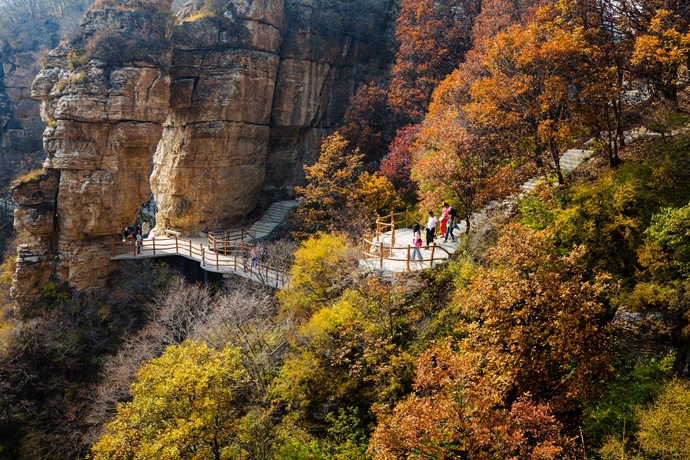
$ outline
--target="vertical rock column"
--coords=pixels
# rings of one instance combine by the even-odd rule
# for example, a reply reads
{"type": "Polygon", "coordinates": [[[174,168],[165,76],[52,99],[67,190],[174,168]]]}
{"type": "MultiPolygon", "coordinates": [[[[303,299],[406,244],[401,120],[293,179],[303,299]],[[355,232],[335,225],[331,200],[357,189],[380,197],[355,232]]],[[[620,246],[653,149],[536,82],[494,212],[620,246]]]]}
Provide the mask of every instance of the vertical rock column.
{"type": "MultiPolygon", "coordinates": [[[[281,43],[280,29],[283,18],[283,0],[231,0],[223,9],[212,15],[189,21],[183,20],[173,35],[173,57],[171,69],[171,113],[165,125],[163,138],[154,156],[154,168],[151,184],[158,207],[157,228],[172,228],[192,235],[200,231],[221,229],[255,208],[264,179],[265,162],[268,150],[269,124],[281,43]]],[[[182,15],[197,16],[194,11],[187,11],[182,15]]]]}
{"type": "MultiPolygon", "coordinates": [[[[49,224],[40,226],[40,235],[23,219],[15,219],[20,238],[32,242],[31,248],[20,245],[14,297],[24,300],[36,292],[45,278],[27,275],[36,265],[50,260],[53,275],[60,281],[67,281],[72,288],[80,290],[101,286],[116,267],[109,259],[111,238],[134,221],[139,205],[148,199],[152,152],[160,137],[169,106],[169,77],[152,61],[137,55],[137,60],[127,61],[127,53],[134,55],[136,48],[127,49],[128,40],[122,45],[113,49],[124,54],[105,55],[109,60],[98,59],[98,53],[87,62],[75,62],[75,46],[61,46],[50,52],[45,66],[34,82],[31,96],[41,100],[42,117],[48,124],[44,134],[46,180],[57,180],[53,206],[34,206],[32,218],[42,222],[52,221],[52,232],[49,239],[44,233],[49,224]],[[29,248],[32,259],[24,257],[29,248]]],[[[141,33],[146,17],[139,17],[139,2],[129,10],[125,1],[109,7],[107,2],[101,2],[98,9],[88,11],[82,24],[85,35],[82,45],[99,50],[127,35],[131,31],[116,28],[125,24],[141,33]],[[110,35],[97,34],[106,30],[110,35]]],[[[29,203],[19,201],[20,207],[15,215],[22,216],[28,212],[29,203]]]]}

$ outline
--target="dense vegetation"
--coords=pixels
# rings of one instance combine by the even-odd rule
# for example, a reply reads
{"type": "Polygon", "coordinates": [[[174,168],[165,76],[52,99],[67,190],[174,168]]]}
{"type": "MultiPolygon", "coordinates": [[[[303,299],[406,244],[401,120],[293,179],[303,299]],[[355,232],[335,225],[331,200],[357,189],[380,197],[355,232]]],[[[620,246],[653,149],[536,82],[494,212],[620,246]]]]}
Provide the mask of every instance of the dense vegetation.
{"type": "MultiPolygon", "coordinates": [[[[162,265],[127,265],[104,292],[82,294],[48,283],[39,303],[15,312],[6,298],[0,339],[0,458],[8,458],[323,459],[469,458],[474,459],[677,459],[690,457],[690,353],[690,135],[683,131],[688,119],[686,76],[690,53],[690,14],[677,4],[627,2],[401,1],[396,28],[396,59],[387,75],[358,89],[341,129],[323,141],[319,162],[306,169],[307,185],[297,189],[300,205],[290,224],[297,243],[289,286],[276,292],[237,280],[209,287],[188,284],[162,265]],[[545,174],[536,192],[516,199],[514,209],[496,216],[485,229],[465,235],[452,261],[432,269],[392,277],[362,271],[357,243],[372,216],[405,207],[421,215],[448,200],[465,219],[488,202],[510,195],[528,175],[545,174]],[[589,140],[595,155],[569,177],[558,165],[562,150],[589,140]],[[642,125],[660,134],[634,140],[629,131],[642,125]]],[[[0,281],[7,283],[11,262],[0,281]]]]}

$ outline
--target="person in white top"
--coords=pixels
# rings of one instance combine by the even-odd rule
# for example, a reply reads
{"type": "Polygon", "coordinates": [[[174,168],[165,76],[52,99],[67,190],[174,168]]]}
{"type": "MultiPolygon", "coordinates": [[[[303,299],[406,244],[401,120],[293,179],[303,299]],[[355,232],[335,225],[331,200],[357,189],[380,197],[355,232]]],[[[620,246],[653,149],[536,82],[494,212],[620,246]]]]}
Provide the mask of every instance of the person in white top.
{"type": "Polygon", "coordinates": [[[144,221],[142,225],[142,230],[143,238],[148,238],[148,237],[150,230],[150,225],[148,221],[144,221]]]}
{"type": "Polygon", "coordinates": [[[433,211],[429,211],[429,216],[426,228],[426,244],[428,245],[432,244],[436,234],[439,222],[438,218],[434,215],[433,211]]]}

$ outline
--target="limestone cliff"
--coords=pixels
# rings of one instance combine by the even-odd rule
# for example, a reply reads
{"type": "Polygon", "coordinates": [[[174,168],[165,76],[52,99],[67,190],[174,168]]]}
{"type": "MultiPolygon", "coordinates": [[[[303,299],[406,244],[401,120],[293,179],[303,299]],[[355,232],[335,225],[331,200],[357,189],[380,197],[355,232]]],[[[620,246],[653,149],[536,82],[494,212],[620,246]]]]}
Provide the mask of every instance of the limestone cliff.
{"type": "Polygon", "coordinates": [[[42,117],[49,123],[44,134],[44,146],[47,156],[44,164],[47,174],[38,178],[35,186],[25,183],[14,188],[13,196],[20,206],[15,213],[15,226],[22,241],[18,250],[18,265],[14,291],[15,298],[28,299],[48,276],[55,275],[59,281],[67,281],[74,289],[84,289],[101,285],[113,267],[107,256],[111,239],[119,230],[130,223],[140,204],[148,198],[151,150],[160,139],[163,123],[167,116],[170,96],[168,76],[155,64],[137,56],[137,62],[124,62],[113,65],[100,59],[92,59],[82,67],[70,62],[78,46],[88,46],[101,37],[88,32],[90,25],[99,24],[98,30],[109,30],[117,37],[126,37],[133,31],[125,29],[134,11],[121,4],[105,7],[85,17],[83,41],[70,45],[63,45],[50,52],[45,66],[34,82],[32,95],[41,100],[42,117]],[[40,199],[30,199],[34,188],[41,189],[40,199]],[[37,265],[43,274],[35,276],[37,265]]]}
{"type": "MultiPolygon", "coordinates": [[[[363,68],[377,69],[390,2],[348,2],[345,11],[334,11],[337,2],[283,2],[279,0],[237,1],[229,3],[222,19],[211,17],[182,22],[173,36],[173,57],[171,69],[171,109],[162,140],[154,156],[153,191],[159,206],[158,225],[194,234],[200,231],[221,229],[254,209],[260,198],[267,200],[291,197],[291,187],[303,178],[303,164],[314,163],[320,139],[342,119],[349,99],[364,76],[363,68]],[[358,8],[365,4],[375,6],[362,11],[358,8]]],[[[194,7],[190,5],[181,13],[183,19],[196,15],[194,7]]]]}
{"type": "Polygon", "coordinates": [[[42,118],[48,123],[44,136],[46,174],[14,189],[20,205],[14,224],[26,242],[20,247],[15,298],[26,298],[51,275],[79,290],[102,285],[115,266],[108,258],[110,239],[134,220],[138,207],[153,192],[158,206],[157,225],[187,234],[222,229],[253,210],[259,201],[291,196],[292,187],[302,179],[302,165],[315,161],[320,138],[341,121],[349,99],[363,79],[371,79],[378,69],[391,3],[372,0],[327,0],[306,3],[278,0],[241,0],[189,3],[182,10],[176,25],[170,24],[169,3],[159,0],[100,1],[86,12],[81,26],[82,38],[52,50],[33,86],[33,96],[41,101],[42,118]],[[42,199],[24,199],[36,189],[42,190],[42,199]],[[364,3],[373,7],[359,11],[364,3]]]}

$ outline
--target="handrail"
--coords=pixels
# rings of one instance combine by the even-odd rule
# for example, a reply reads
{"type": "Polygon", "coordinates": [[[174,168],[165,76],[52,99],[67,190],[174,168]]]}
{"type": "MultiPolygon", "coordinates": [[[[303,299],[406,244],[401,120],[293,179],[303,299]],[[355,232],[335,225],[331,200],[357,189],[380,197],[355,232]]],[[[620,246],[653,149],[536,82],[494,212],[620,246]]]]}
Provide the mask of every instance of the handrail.
{"type": "Polygon", "coordinates": [[[375,238],[379,238],[384,233],[383,229],[390,228],[391,234],[391,245],[395,245],[395,231],[398,224],[402,224],[404,222],[405,226],[400,228],[410,228],[410,223],[417,223],[422,224],[410,214],[409,210],[405,210],[397,213],[393,212],[383,216],[377,217],[375,224],[376,226],[375,238]],[[405,220],[397,220],[396,217],[405,215],[405,220]],[[389,222],[385,221],[389,219],[389,222]]]}
{"type": "Polygon", "coordinates": [[[202,268],[211,269],[221,272],[221,268],[228,268],[230,272],[238,273],[241,271],[253,278],[257,279],[265,284],[269,284],[273,281],[278,288],[285,285],[289,278],[289,267],[285,264],[274,264],[259,260],[256,264],[252,263],[250,255],[253,244],[242,242],[236,242],[232,246],[226,245],[223,251],[219,251],[217,247],[205,247],[200,243],[195,243],[191,240],[180,239],[176,235],[174,240],[167,238],[162,240],[154,238],[144,240],[142,246],[138,249],[135,241],[111,241],[111,257],[129,255],[133,257],[154,256],[171,256],[178,255],[201,261],[202,268]]]}
{"type": "Polygon", "coordinates": [[[419,263],[429,262],[429,267],[433,266],[434,261],[446,260],[452,253],[441,246],[435,244],[422,246],[418,249],[431,250],[430,258],[420,260],[411,258],[412,251],[415,247],[409,245],[403,246],[385,245],[382,241],[378,241],[363,239],[365,247],[363,253],[370,258],[375,259],[379,259],[379,268],[383,268],[383,260],[402,262],[406,262],[408,272],[410,269],[410,262],[421,262],[419,263]],[[407,256],[404,258],[394,257],[390,255],[397,250],[404,251],[407,256]],[[434,257],[437,251],[443,251],[445,256],[434,257]],[[376,248],[376,251],[372,251],[372,248],[376,248]]]}

